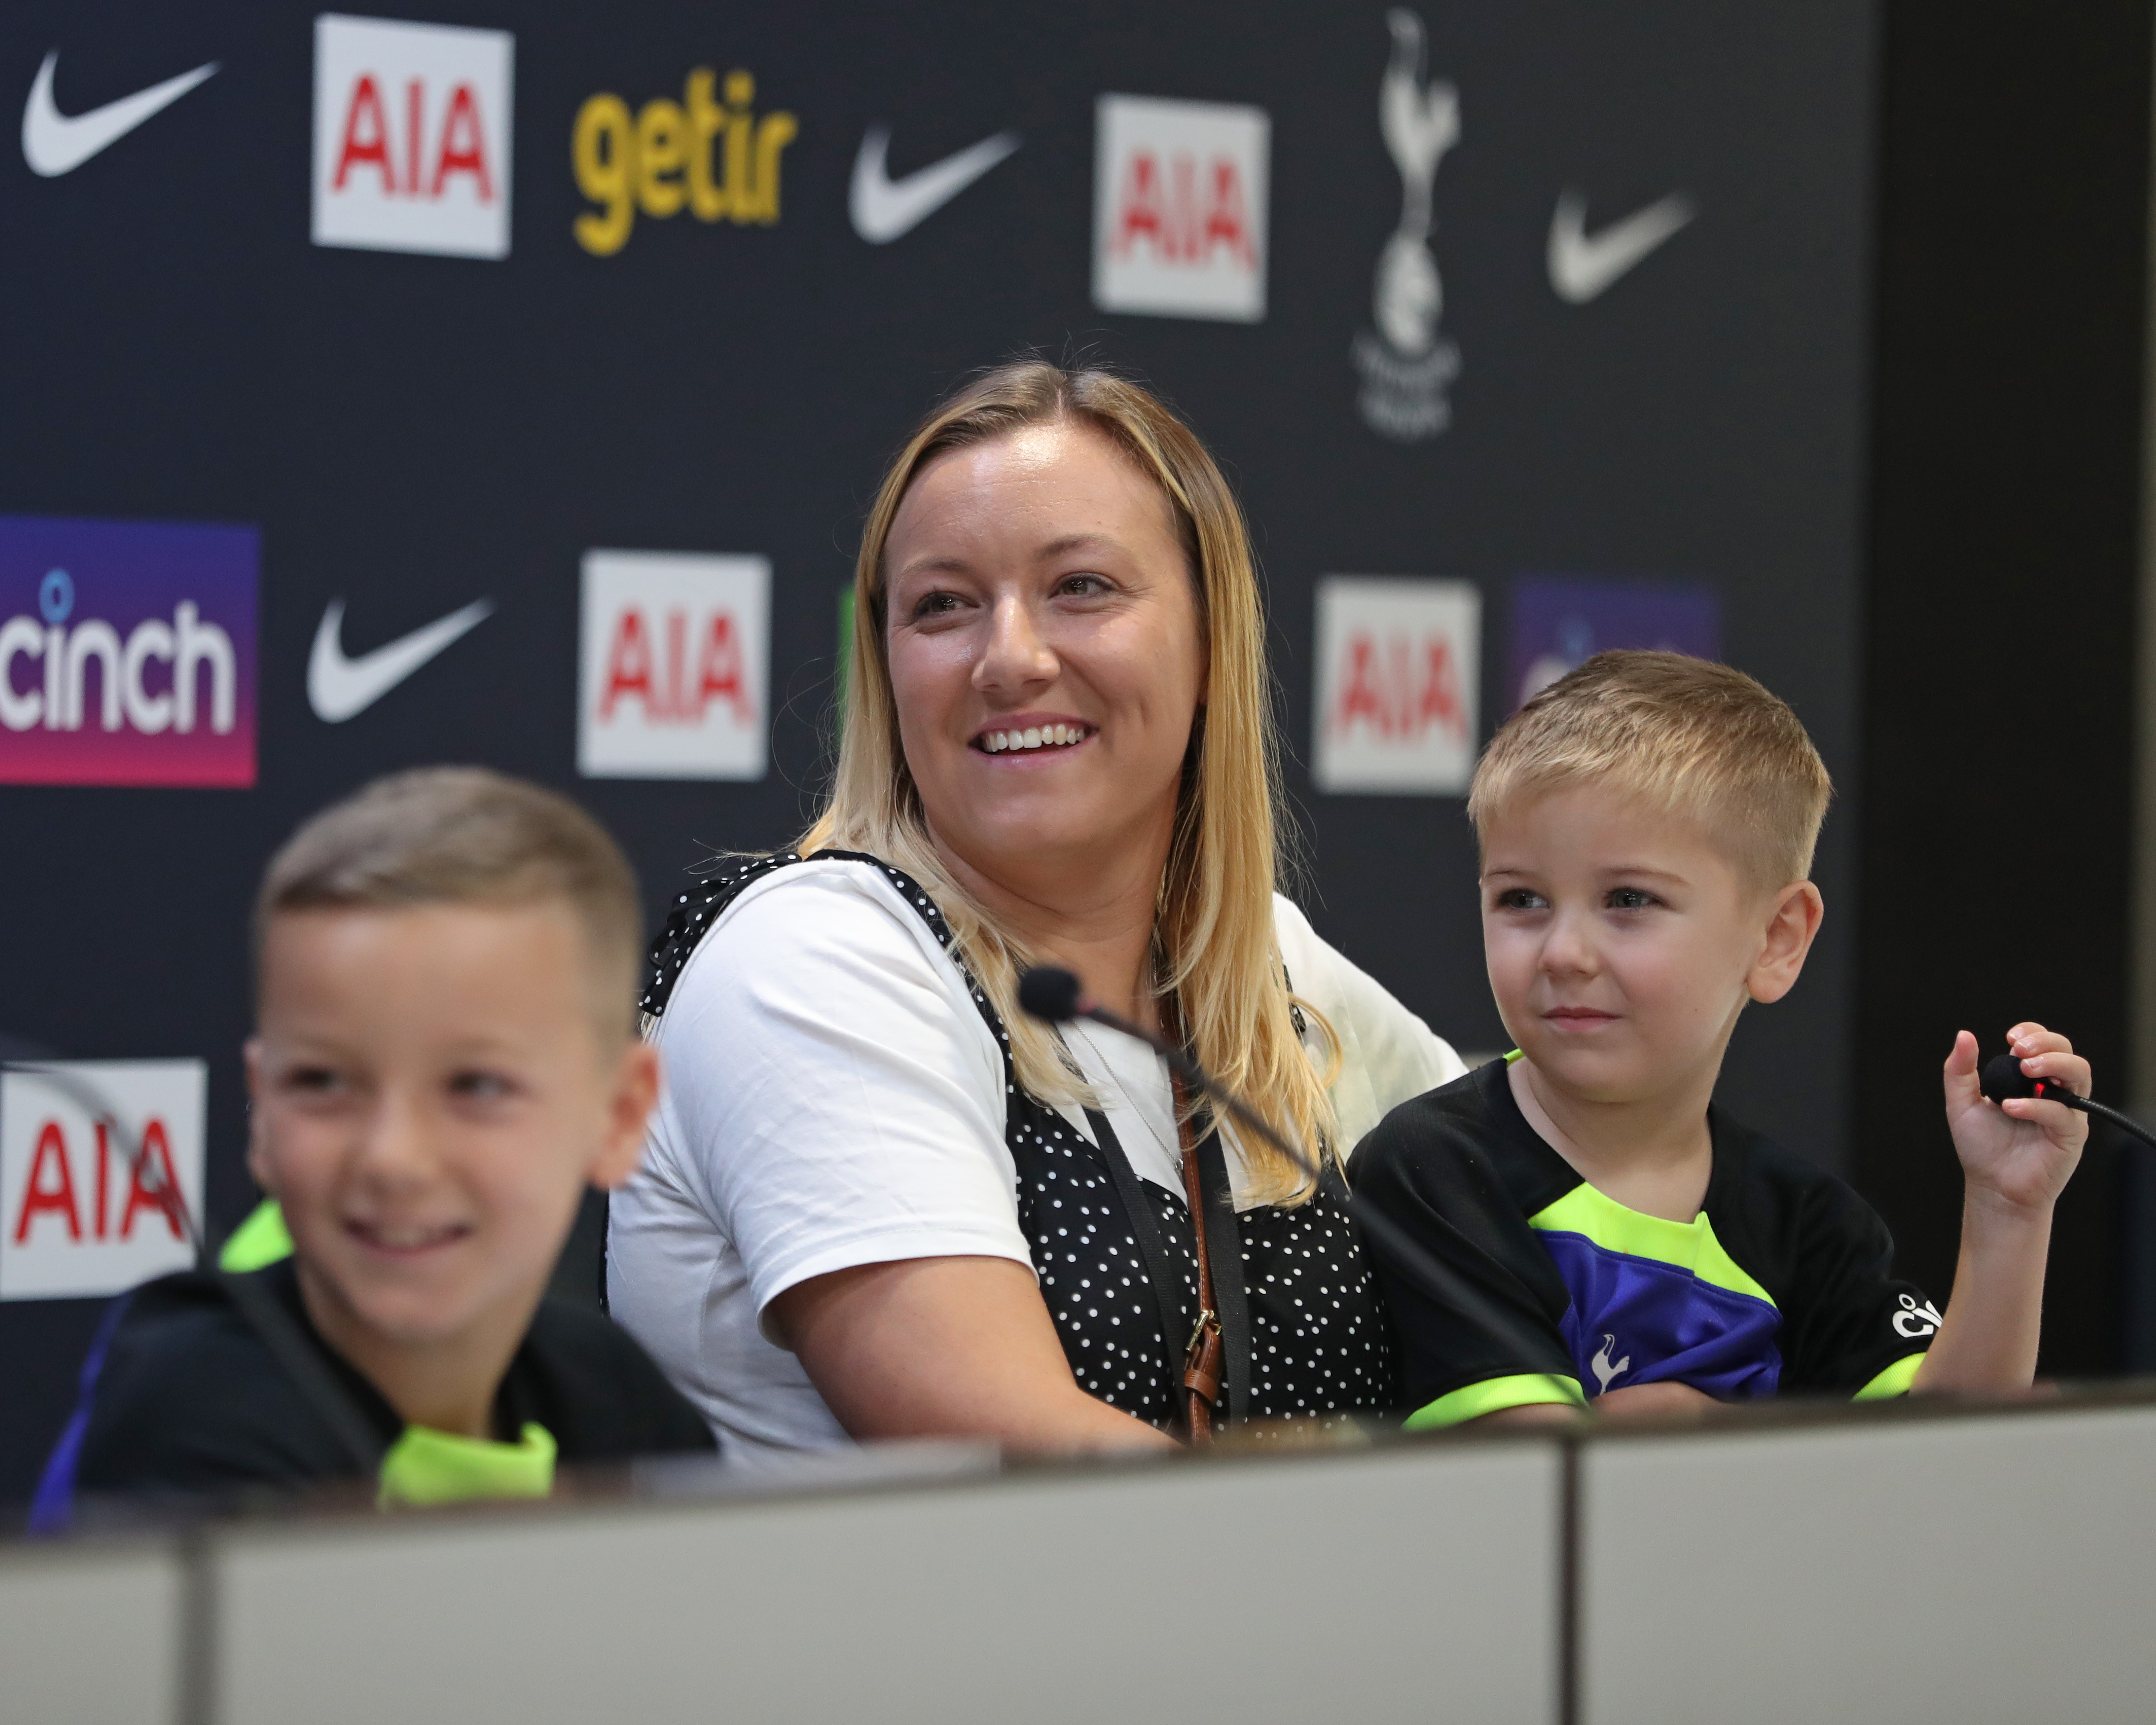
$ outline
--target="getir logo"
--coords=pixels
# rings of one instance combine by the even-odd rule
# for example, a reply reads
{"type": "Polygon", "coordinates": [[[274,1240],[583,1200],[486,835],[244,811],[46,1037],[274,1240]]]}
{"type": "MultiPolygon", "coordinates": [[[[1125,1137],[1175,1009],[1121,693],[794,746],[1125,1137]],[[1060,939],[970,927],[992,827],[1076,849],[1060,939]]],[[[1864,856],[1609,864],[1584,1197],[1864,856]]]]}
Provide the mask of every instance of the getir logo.
{"type": "Polygon", "coordinates": [[[513,37],[505,32],[325,14],[316,18],[312,239],[320,245],[502,259],[510,253],[513,37]]]}
{"type": "Polygon", "coordinates": [[[191,1266],[194,1258],[183,1227],[164,1194],[176,1189],[192,1215],[201,1216],[207,1067],[198,1060],[153,1061],[78,1061],[11,1067],[0,1076],[0,1300],[85,1296],[116,1293],[146,1278],[191,1266]]]}
{"type": "Polygon", "coordinates": [[[588,777],[756,780],[767,768],[766,716],[770,564],[761,557],[593,550],[583,559],[578,770],[588,777]]]}
{"type": "Polygon", "coordinates": [[[1472,774],[1477,732],[1481,595],[1473,583],[1462,581],[1328,578],[1318,585],[1317,624],[1317,684],[1314,717],[1313,782],[1323,792],[1464,793],[1472,774]]]}
{"type": "Polygon", "coordinates": [[[0,516],[0,783],[249,787],[256,778],[256,608],[259,533],[252,527],[144,524],[0,516]]]}
{"type": "Polygon", "coordinates": [[[681,101],[654,97],[634,112],[618,95],[601,91],[585,100],[575,118],[572,141],[572,163],[578,189],[598,208],[578,215],[572,225],[578,243],[593,255],[611,256],[628,244],[638,213],[665,220],[685,210],[706,224],[724,220],[737,226],[770,226],[781,219],[781,154],[798,134],[796,116],[785,110],[754,114],[755,80],[747,70],[729,70],[721,85],[710,68],[698,68],[687,74],[681,101]]]}
{"type": "Polygon", "coordinates": [[[1096,104],[1094,300],[1102,310],[1250,321],[1265,316],[1269,117],[1255,107],[1106,95],[1096,104]]]}

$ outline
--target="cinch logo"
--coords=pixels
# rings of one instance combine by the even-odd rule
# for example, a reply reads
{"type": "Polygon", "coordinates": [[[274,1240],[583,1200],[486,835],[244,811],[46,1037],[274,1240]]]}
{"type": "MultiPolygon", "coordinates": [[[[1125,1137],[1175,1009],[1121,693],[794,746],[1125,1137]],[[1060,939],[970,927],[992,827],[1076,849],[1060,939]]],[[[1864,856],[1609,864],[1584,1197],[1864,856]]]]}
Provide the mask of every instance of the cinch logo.
{"type": "Polygon", "coordinates": [[[500,259],[509,254],[513,36],[503,32],[325,14],[316,18],[312,236],[315,244],[500,259]]]}
{"type": "Polygon", "coordinates": [[[1094,300],[1101,309],[1250,321],[1265,317],[1269,117],[1258,108],[1109,95],[1097,104],[1094,300]]]}
{"type": "Polygon", "coordinates": [[[185,1231],[162,1195],[174,1189],[197,1219],[202,1199],[206,1067],[201,1060],[79,1061],[11,1067],[0,1076],[0,1301],[107,1295],[194,1262],[185,1231]]]}
{"type": "Polygon", "coordinates": [[[255,783],[257,534],[252,527],[157,525],[0,516],[0,783],[247,787],[255,783]]]}
{"type": "Polygon", "coordinates": [[[583,558],[578,747],[579,771],[589,777],[756,780],[765,776],[770,565],[763,557],[594,550],[583,558]]]}
{"type": "Polygon", "coordinates": [[[1318,588],[1317,631],[1318,677],[1314,721],[1313,781],[1320,791],[1463,793],[1471,777],[1477,729],[1480,595],[1473,583],[1455,581],[1327,578],[1318,588]]]}
{"type": "Polygon", "coordinates": [[[595,256],[613,255],[629,241],[638,212],[655,219],[670,218],[685,208],[706,223],[725,219],[737,225],[773,225],[781,218],[781,152],[798,134],[798,119],[788,110],[754,115],[755,79],[746,70],[728,71],[718,100],[713,70],[699,67],[686,77],[682,102],[655,97],[634,114],[621,96],[603,91],[585,100],[575,119],[571,147],[578,187],[599,209],[578,215],[572,228],[579,245],[595,256]]]}

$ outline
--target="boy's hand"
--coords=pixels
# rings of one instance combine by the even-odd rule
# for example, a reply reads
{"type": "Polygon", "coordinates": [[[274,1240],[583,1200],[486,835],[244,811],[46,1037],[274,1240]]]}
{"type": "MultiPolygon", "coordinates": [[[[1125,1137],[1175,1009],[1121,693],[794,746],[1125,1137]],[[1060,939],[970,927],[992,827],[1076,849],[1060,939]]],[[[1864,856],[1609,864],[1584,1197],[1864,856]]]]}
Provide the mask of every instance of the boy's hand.
{"type": "MultiPolygon", "coordinates": [[[[2087,1117],[2061,1103],[2034,1098],[2014,1098],[1995,1106],[1980,1093],[1977,1039],[1965,1029],[1958,1033],[1944,1068],[1944,1094],[1948,1125],[1974,1197],[1983,1192],[2020,1211],[2047,1211],[2074,1171],[2087,1134],[2087,1117]]],[[[2010,1048],[2029,1077],[2054,1081],[2077,1096],[2089,1095],[2092,1082],[2087,1060],[2073,1054],[2067,1038],[2025,1021],[2008,1032],[2010,1048]]]]}

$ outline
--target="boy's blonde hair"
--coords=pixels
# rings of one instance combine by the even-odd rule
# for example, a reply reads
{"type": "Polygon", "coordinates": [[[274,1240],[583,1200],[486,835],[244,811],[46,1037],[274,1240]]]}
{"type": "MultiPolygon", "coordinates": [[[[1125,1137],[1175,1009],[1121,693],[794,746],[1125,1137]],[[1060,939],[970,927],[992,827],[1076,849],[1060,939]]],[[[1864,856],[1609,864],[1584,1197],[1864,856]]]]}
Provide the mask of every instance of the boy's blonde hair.
{"type": "Polygon", "coordinates": [[[620,849],[596,821],[567,798],[531,783],[480,768],[429,768],[386,776],[307,820],[271,859],[258,895],[254,924],[258,963],[270,922],[278,914],[327,909],[393,909],[438,905],[517,906],[557,900],[567,905],[583,927],[604,1034],[634,1035],[634,1004],[643,954],[643,916],[634,874],[620,849]]]}
{"type": "Polygon", "coordinates": [[[1467,809],[1483,839],[1500,813],[1524,799],[1588,783],[1607,788],[1671,815],[1697,822],[1753,887],[1772,891],[1809,877],[1817,838],[1832,792],[1830,777],[1794,711],[1754,679],[1728,666],[1669,651],[1619,650],[1600,653],[1537,695],[1499,730],[1477,765],[1467,809]]]}

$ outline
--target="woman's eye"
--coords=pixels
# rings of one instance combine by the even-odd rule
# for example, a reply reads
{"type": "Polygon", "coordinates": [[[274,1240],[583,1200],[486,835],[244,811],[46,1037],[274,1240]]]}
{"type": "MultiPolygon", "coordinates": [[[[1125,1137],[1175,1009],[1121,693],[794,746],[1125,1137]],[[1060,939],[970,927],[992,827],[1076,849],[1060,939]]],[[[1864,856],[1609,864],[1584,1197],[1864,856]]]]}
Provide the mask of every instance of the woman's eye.
{"type": "Polygon", "coordinates": [[[332,1096],[346,1087],[344,1076],[332,1067],[306,1065],[288,1069],[283,1076],[282,1087],[287,1091],[305,1096],[332,1096]]]}
{"type": "Polygon", "coordinates": [[[1092,597],[1109,591],[1109,584],[1104,578],[1094,573],[1080,573],[1064,578],[1058,584],[1057,591],[1063,594],[1077,597],[1092,597]]]}
{"type": "Polygon", "coordinates": [[[1607,896],[1606,903],[1610,909],[1623,911],[1638,910],[1650,907],[1658,902],[1654,895],[1638,888],[1620,887],[1612,890],[1607,896]]]}
{"type": "Polygon", "coordinates": [[[1540,896],[1524,887],[1502,891],[1496,901],[1496,907],[1502,910],[1525,911],[1543,908],[1544,903],[1540,896]]]}
{"type": "Polygon", "coordinates": [[[958,608],[960,602],[957,595],[946,592],[935,592],[925,595],[916,602],[911,614],[914,619],[920,620],[947,614],[958,608]]]}

